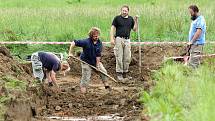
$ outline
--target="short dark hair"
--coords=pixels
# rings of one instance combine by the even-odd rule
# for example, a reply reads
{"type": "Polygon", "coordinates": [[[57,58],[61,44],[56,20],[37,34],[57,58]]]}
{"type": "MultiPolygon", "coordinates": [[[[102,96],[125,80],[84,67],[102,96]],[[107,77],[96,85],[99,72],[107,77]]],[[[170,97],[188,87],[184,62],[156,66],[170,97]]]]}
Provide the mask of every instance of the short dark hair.
{"type": "Polygon", "coordinates": [[[195,5],[191,5],[190,4],[189,9],[191,9],[195,12],[199,12],[199,8],[195,5]]]}
{"type": "Polygon", "coordinates": [[[127,8],[129,12],[129,6],[127,5],[123,5],[121,8],[122,11],[122,8],[127,8]]]}

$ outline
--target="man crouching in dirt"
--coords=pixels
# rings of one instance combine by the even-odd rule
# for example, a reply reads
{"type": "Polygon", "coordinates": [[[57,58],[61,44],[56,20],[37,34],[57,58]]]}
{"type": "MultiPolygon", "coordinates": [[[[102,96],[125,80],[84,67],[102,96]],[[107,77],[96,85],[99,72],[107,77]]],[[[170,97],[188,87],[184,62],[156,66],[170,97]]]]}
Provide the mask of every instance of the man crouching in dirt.
{"type": "Polygon", "coordinates": [[[47,78],[48,80],[48,84],[49,86],[53,86],[53,84],[58,87],[56,83],[56,73],[57,71],[61,71],[65,73],[67,71],[70,69],[69,64],[67,62],[63,62],[61,63],[60,59],[54,54],[50,52],[36,52],[32,54],[31,59],[33,71],[34,77],[38,79],[42,82],[43,79],[47,78]]]}
{"type": "MultiPolygon", "coordinates": [[[[72,54],[74,46],[82,47],[83,49],[83,51],[80,56],[80,59],[85,62],[89,64],[89,65],[88,65],[83,63],[81,64],[82,70],[82,76],[80,82],[80,89],[82,93],[86,93],[87,91],[87,87],[89,83],[91,76],[92,67],[88,66],[91,65],[96,67],[103,72],[107,73],[107,72],[102,63],[100,62],[102,49],[102,43],[99,38],[100,34],[100,29],[95,27],[92,27],[89,32],[89,38],[82,40],[74,40],[71,44],[69,52],[69,56],[73,56],[73,54],[72,54]]],[[[104,85],[106,89],[110,89],[110,88],[107,83],[107,78],[104,74],[100,74],[100,76],[104,85]]]]}

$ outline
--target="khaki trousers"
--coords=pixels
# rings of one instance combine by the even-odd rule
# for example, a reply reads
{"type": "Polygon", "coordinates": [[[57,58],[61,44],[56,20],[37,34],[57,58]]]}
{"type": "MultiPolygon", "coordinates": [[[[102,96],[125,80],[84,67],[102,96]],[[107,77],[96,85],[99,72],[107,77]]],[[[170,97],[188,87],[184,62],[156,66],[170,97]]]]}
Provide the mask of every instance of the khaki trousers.
{"type": "Polygon", "coordinates": [[[128,72],[129,68],[129,65],[131,61],[131,50],[130,39],[120,38],[121,37],[116,37],[115,43],[114,52],[116,59],[116,72],[123,73],[124,73],[128,72]]]}

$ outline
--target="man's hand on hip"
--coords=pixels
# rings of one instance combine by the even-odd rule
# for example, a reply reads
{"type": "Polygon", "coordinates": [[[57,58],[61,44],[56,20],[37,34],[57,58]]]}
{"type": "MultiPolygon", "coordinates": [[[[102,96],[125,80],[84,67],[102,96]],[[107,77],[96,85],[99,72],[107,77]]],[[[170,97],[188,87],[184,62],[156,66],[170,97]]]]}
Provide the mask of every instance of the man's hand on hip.
{"type": "Polygon", "coordinates": [[[192,42],[188,42],[187,45],[192,45],[193,43],[192,42]]]}

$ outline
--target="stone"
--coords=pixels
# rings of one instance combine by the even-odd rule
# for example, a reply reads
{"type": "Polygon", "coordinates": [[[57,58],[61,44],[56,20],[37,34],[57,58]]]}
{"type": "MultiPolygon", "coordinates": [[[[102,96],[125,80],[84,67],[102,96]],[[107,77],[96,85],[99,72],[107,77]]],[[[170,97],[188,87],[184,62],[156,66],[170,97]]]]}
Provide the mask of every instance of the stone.
{"type": "Polygon", "coordinates": [[[70,103],[68,104],[69,108],[73,108],[73,105],[74,104],[70,103]]]}
{"type": "Polygon", "coordinates": [[[60,111],[62,108],[60,106],[56,106],[55,109],[56,111],[60,111]]]}

